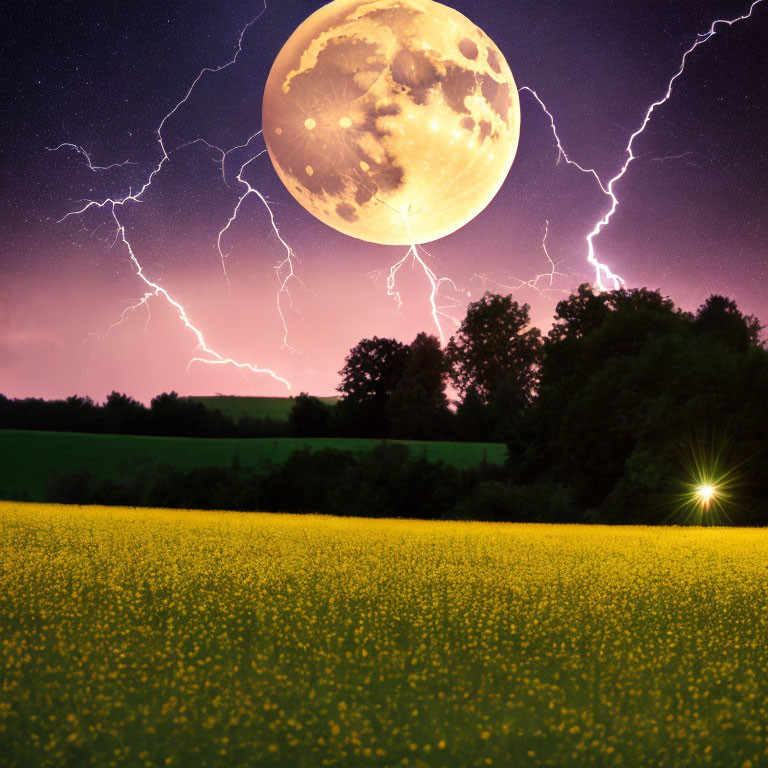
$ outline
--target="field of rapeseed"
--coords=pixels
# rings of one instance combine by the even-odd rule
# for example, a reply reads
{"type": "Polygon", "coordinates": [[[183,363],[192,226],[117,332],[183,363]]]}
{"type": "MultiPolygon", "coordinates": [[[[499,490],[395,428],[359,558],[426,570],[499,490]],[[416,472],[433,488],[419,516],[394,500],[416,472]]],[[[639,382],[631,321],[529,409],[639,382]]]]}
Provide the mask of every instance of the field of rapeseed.
{"type": "Polygon", "coordinates": [[[0,504],[0,762],[7,766],[437,766],[768,766],[768,531],[735,529],[662,529],[384,521],[265,515],[0,504]]]}

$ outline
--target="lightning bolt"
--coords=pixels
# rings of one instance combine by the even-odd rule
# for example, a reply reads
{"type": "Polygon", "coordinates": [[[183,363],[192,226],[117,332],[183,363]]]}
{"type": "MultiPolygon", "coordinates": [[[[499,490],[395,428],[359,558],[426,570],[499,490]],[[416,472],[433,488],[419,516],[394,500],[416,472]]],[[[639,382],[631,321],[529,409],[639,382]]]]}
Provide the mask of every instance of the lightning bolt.
{"type": "Polygon", "coordinates": [[[94,172],[107,171],[116,168],[124,167],[128,165],[136,165],[136,163],[128,160],[118,163],[113,163],[106,166],[100,166],[94,165],[88,152],[82,146],[67,142],[63,142],[56,147],[46,147],[46,151],[55,152],[64,149],[71,149],[85,160],[87,167],[94,172]]]}
{"type": "MultiPolygon", "coordinates": [[[[229,218],[217,235],[217,246],[226,280],[229,286],[229,280],[226,269],[226,259],[231,251],[223,252],[222,238],[235,222],[243,204],[248,197],[253,195],[263,204],[267,211],[272,229],[285,253],[284,257],[274,267],[279,286],[276,296],[276,305],[283,329],[283,348],[294,352],[298,351],[288,342],[289,330],[283,304],[287,299],[289,309],[294,309],[292,295],[289,289],[290,282],[296,279],[302,286],[307,287],[298,276],[295,269],[296,255],[292,248],[282,234],[269,201],[261,191],[251,185],[243,175],[250,164],[268,152],[265,148],[240,165],[236,181],[245,188],[237,201],[229,218]]],[[[260,130],[250,136],[244,144],[238,145],[223,153],[221,164],[223,181],[227,184],[225,169],[226,157],[233,151],[247,147],[254,138],[263,134],[260,130]]]]}
{"type": "Polygon", "coordinates": [[[547,240],[549,232],[549,223],[547,219],[541,244],[541,248],[550,266],[549,270],[539,274],[528,280],[516,277],[510,278],[515,281],[516,285],[508,285],[494,280],[483,274],[475,274],[474,277],[480,280],[482,286],[490,283],[510,292],[526,288],[536,291],[539,295],[546,297],[548,292],[569,293],[566,289],[554,287],[555,277],[569,277],[565,273],[558,271],[559,263],[554,262],[547,247],[547,240]],[[547,285],[539,285],[546,281],[547,285]]]}
{"type": "MultiPolygon", "coordinates": [[[[427,257],[432,258],[431,254],[415,242],[409,219],[409,210],[401,211],[391,209],[402,216],[407,231],[411,240],[411,245],[403,257],[390,266],[386,281],[387,295],[393,298],[399,312],[402,308],[404,303],[401,295],[396,286],[397,275],[404,265],[410,261],[412,265],[421,267],[430,285],[429,303],[430,307],[430,314],[437,331],[442,347],[445,343],[445,332],[443,328],[442,320],[449,320],[458,326],[459,320],[445,311],[460,305],[457,301],[447,304],[441,304],[439,294],[442,287],[448,285],[455,291],[459,291],[454,281],[447,277],[438,277],[425,261],[420,252],[424,253],[427,257]]],[[[381,272],[375,274],[373,282],[376,282],[381,272]]],[[[384,200],[380,201],[391,208],[384,200]]]]}
{"type": "MultiPolygon", "coordinates": [[[[161,286],[147,277],[119,217],[119,210],[129,203],[140,202],[173,153],[197,143],[203,144],[219,155],[222,180],[229,187],[226,168],[228,156],[236,150],[250,148],[251,142],[262,134],[260,130],[251,135],[245,143],[224,150],[199,137],[168,151],[163,136],[164,126],[190,98],[196,86],[205,75],[218,73],[234,65],[243,49],[244,36],[268,9],[265,1],[263,9],[241,29],[233,58],[220,66],[203,68],[186,91],[183,97],[162,119],[156,131],[161,157],[137,191],[129,190],[127,195],[96,200],[85,200],[80,208],[66,214],[60,222],[72,216],[81,216],[91,209],[108,209],[116,227],[115,243],[122,242],[137,276],[149,290],[138,304],[128,307],[100,338],[106,337],[112,329],[123,322],[138,308],[154,297],[161,298],[173,307],[184,326],[194,334],[200,350],[208,357],[194,357],[189,364],[228,365],[270,376],[290,388],[288,381],[270,369],[228,358],[208,346],[202,333],[191,321],[185,308],[161,286]]],[[[683,55],[678,69],[668,82],[664,95],[649,106],[638,128],[630,136],[624,152],[625,158],[617,173],[606,183],[594,169],[581,165],[568,155],[559,137],[554,117],[536,91],[526,85],[519,90],[533,97],[548,117],[558,151],[558,159],[592,177],[610,202],[609,208],[586,235],[587,261],[594,269],[598,290],[619,289],[625,281],[597,258],[594,241],[609,224],[620,203],[615,188],[638,157],[634,151],[635,142],[649,124],[655,111],[670,99],[677,80],[683,75],[689,58],[697,48],[717,34],[719,25],[731,26],[752,16],[755,9],[764,0],[754,0],[745,14],[732,19],[716,19],[706,32],[699,34],[683,55]]],[[[242,190],[228,219],[218,234],[216,243],[225,279],[230,285],[226,264],[230,251],[224,250],[224,241],[248,197],[256,197],[267,210],[271,226],[286,255],[274,266],[278,285],[276,306],[283,328],[283,347],[290,349],[285,307],[293,308],[289,287],[292,280],[298,280],[295,268],[296,255],[281,232],[268,199],[245,178],[246,168],[267,151],[261,149],[240,165],[235,178],[242,190]]],[[[401,309],[403,301],[396,285],[397,274],[409,261],[423,270],[430,286],[429,301],[431,316],[441,341],[445,342],[444,321],[459,322],[447,311],[459,303],[444,305],[440,291],[447,286],[458,292],[456,285],[450,278],[437,276],[421,254],[431,258],[430,254],[414,242],[411,234],[412,243],[406,254],[389,268],[386,282],[387,292],[401,309]]],[[[553,290],[555,277],[563,275],[549,253],[546,243],[549,227],[548,221],[541,246],[551,268],[529,280],[515,279],[518,284],[515,288],[528,287],[541,293],[553,290]]],[[[49,151],[68,149],[78,154],[93,172],[102,172],[132,164],[129,160],[104,166],[95,165],[87,151],[77,144],[63,143],[49,151]]],[[[407,212],[404,217],[410,233],[407,212]]]]}
{"type": "Polygon", "coordinates": [[[631,134],[625,149],[625,159],[618,172],[605,184],[594,169],[584,167],[570,159],[564,148],[557,132],[554,117],[539,96],[532,88],[525,86],[518,90],[532,94],[549,119],[558,150],[558,162],[562,159],[582,172],[592,175],[605,195],[610,199],[610,208],[596,223],[586,237],[588,262],[595,269],[596,283],[599,290],[607,290],[606,282],[611,283],[614,290],[625,286],[625,281],[597,258],[594,243],[595,238],[608,226],[619,205],[619,199],[614,189],[624,176],[632,164],[638,157],[634,152],[635,141],[646,129],[655,111],[671,98],[676,81],[684,74],[688,59],[695,50],[717,34],[717,26],[722,25],[730,27],[737,23],[751,18],[755,9],[764,0],[753,0],[747,12],[733,19],[716,19],[706,32],[698,34],[696,39],[684,53],[677,70],[668,82],[664,95],[649,106],[638,128],[631,134]]]}
{"type": "MultiPolygon", "coordinates": [[[[231,226],[236,220],[241,205],[249,193],[250,185],[246,182],[241,182],[249,188],[239,197],[231,215],[225,225],[219,232],[217,238],[217,248],[220,258],[222,266],[222,270],[228,286],[230,288],[229,277],[226,266],[226,261],[231,251],[231,249],[224,253],[223,248],[222,239],[231,226]]],[[[262,133],[260,130],[250,136],[244,144],[236,146],[225,152],[216,147],[213,148],[221,153],[221,171],[222,179],[225,185],[229,186],[226,176],[226,169],[225,165],[227,156],[236,150],[248,147],[251,141],[262,133]]],[[[262,155],[267,150],[263,150],[249,160],[242,164],[237,175],[238,182],[246,167],[249,163],[262,155]]]]}
{"type": "Polygon", "coordinates": [[[454,281],[447,277],[438,277],[435,273],[427,264],[419,252],[421,249],[427,256],[431,256],[416,244],[413,244],[402,258],[391,266],[386,279],[387,295],[393,297],[399,311],[403,305],[402,297],[396,287],[396,277],[401,268],[410,260],[413,266],[417,265],[421,267],[430,285],[429,303],[431,316],[436,328],[441,345],[445,345],[445,333],[441,320],[448,320],[458,325],[459,320],[445,311],[451,307],[458,306],[458,302],[449,305],[439,304],[439,291],[443,285],[450,285],[454,290],[458,291],[454,281]]]}
{"type": "Polygon", "coordinates": [[[569,165],[584,173],[592,176],[600,187],[604,194],[608,195],[610,193],[603,184],[599,176],[595,170],[591,168],[586,168],[570,158],[563,145],[558,134],[554,117],[543,101],[535,90],[528,86],[523,86],[519,89],[519,93],[526,92],[532,95],[549,119],[552,132],[555,139],[558,152],[558,158],[557,163],[563,160],[569,165]]]}
{"type": "Polygon", "coordinates": [[[148,314],[147,323],[148,325],[151,314],[149,307],[149,299],[156,294],[153,292],[146,292],[138,302],[125,308],[118,319],[118,320],[110,324],[105,332],[101,334],[95,333],[90,333],[83,341],[83,345],[92,338],[102,341],[109,337],[112,331],[123,324],[136,310],[143,306],[147,308],[148,314]]]}
{"type": "MultiPolygon", "coordinates": [[[[261,11],[241,29],[234,54],[228,62],[217,67],[204,67],[185,92],[183,97],[162,119],[156,131],[157,141],[161,151],[160,158],[136,193],[131,188],[126,195],[98,200],[85,200],[81,207],[64,215],[59,223],[73,216],[81,216],[91,209],[108,209],[117,229],[114,243],[121,242],[125,249],[136,274],[149,290],[138,304],[125,309],[118,320],[109,327],[105,334],[91,334],[97,338],[106,338],[113,329],[124,322],[139,306],[146,305],[151,297],[162,298],[174,309],[178,318],[197,340],[197,348],[208,357],[196,356],[189,361],[188,370],[193,363],[230,366],[269,376],[291,389],[290,382],[274,371],[251,362],[242,362],[223,355],[208,345],[202,332],[191,320],[184,306],[163,287],[147,277],[130,241],[125,228],[119,217],[119,209],[128,204],[142,202],[142,197],[174,153],[184,148],[200,143],[219,154],[222,178],[227,187],[226,162],[229,154],[238,149],[246,148],[255,137],[261,134],[260,130],[250,136],[244,144],[224,150],[201,138],[186,142],[170,151],[166,147],[162,131],[168,121],[188,101],[197,85],[205,75],[218,73],[234,65],[242,50],[245,33],[263,16],[267,9],[266,0],[261,11]]],[[[294,266],[295,254],[280,232],[272,209],[265,196],[242,177],[247,166],[267,150],[263,150],[241,165],[236,180],[247,189],[238,199],[231,216],[217,236],[217,246],[227,284],[229,280],[226,270],[226,255],[222,249],[222,237],[235,221],[245,198],[252,194],[257,196],[267,209],[273,230],[287,254],[275,267],[280,287],[276,299],[278,312],[283,326],[283,346],[288,347],[288,328],[282,304],[287,295],[290,300],[289,282],[296,277],[294,266]]],[[[81,156],[91,171],[104,171],[134,163],[127,161],[106,166],[95,166],[88,152],[81,146],[66,142],[48,150],[71,149],[81,156]]]]}
{"type": "Polygon", "coordinates": [[[194,362],[215,365],[230,365],[240,369],[246,369],[258,374],[267,374],[290,389],[290,383],[271,370],[258,367],[256,364],[239,362],[231,358],[226,358],[208,346],[202,333],[190,320],[184,307],[177,301],[163,288],[158,284],[147,278],[140,263],[136,257],[132,246],[126,236],[125,228],[119,221],[117,215],[113,214],[118,230],[118,234],[124,245],[134,266],[137,275],[150,289],[155,296],[162,297],[176,310],[178,316],[183,323],[196,337],[199,349],[210,356],[214,360],[198,357],[192,358],[188,364],[188,370],[194,362]]]}

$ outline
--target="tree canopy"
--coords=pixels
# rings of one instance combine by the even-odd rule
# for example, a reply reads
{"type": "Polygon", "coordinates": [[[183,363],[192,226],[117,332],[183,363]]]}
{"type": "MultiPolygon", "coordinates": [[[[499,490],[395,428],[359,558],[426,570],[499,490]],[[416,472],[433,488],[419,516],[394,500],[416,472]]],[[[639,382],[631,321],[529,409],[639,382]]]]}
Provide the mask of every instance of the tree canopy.
{"type": "Polygon", "coordinates": [[[446,355],[450,367],[453,384],[463,398],[471,390],[485,404],[490,403],[504,381],[525,402],[533,395],[536,378],[536,371],[541,341],[541,331],[530,326],[529,305],[516,302],[511,297],[486,292],[481,299],[470,304],[465,317],[456,333],[447,344],[446,355]]]}

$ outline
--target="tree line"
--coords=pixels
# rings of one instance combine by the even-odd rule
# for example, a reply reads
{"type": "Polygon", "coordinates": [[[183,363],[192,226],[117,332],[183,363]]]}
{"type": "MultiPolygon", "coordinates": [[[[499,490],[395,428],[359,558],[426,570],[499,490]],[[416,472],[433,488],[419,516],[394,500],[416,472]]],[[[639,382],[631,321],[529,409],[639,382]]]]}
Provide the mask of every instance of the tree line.
{"type": "MultiPolygon", "coordinates": [[[[236,423],[172,394],[159,396],[148,410],[121,395],[110,396],[104,406],[84,405],[83,410],[100,410],[102,422],[131,424],[134,431],[142,418],[161,434],[192,434],[204,424],[210,434],[277,434],[506,442],[510,459],[500,476],[488,469],[461,480],[465,509],[495,509],[490,519],[532,519],[566,519],[614,522],[678,522],[694,512],[695,489],[702,484],[718,485],[713,519],[721,522],[768,523],[768,358],[757,319],[743,314],[732,300],[712,295],[695,313],[683,312],[658,292],[644,289],[598,292],[584,284],[557,305],[553,327],[545,335],[531,325],[529,306],[490,292],[469,305],[465,319],[444,349],[435,337],[420,333],[410,345],[386,338],[363,339],[350,351],[340,372],[339,401],[333,407],[305,394],[296,398],[288,423],[236,423]],[[530,509],[521,513],[521,498],[530,509]]],[[[0,400],[0,425],[7,426],[26,409],[37,414],[52,404],[0,400]]],[[[440,515],[457,513],[455,503],[440,508],[440,515]]],[[[54,406],[66,410],[68,401],[54,406]]]]}
{"type": "Polygon", "coordinates": [[[248,438],[289,436],[288,426],[283,422],[269,418],[257,418],[245,415],[235,419],[217,410],[206,407],[203,403],[179,396],[176,392],[164,393],[152,399],[149,407],[122,393],[112,391],[101,405],[89,397],[72,396],[65,399],[48,401],[36,398],[10,399],[0,395],[0,428],[11,429],[180,437],[239,437],[248,438]]]}
{"type": "MultiPolygon", "coordinates": [[[[459,471],[440,462],[430,462],[402,444],[381,442],[371,449],[357,452],[329,448],[318,450],[303,449],[295,451],[284,463],[268,463],[255,467],[242,465],[237,456],[229,466],[214,466],[182,471],[163,463],[147,466],[131,475],[107,481],[92,469],[74,471],[53,479],[48,488],[47,500],[61,503],[206,509],[251,510],[298,513],[314,513],[361,517],[402,517],[428,519],[470,519],[475,520],[542,519],[547,513],[544,504],[531,504],[523,492],[513,510],[505,497],[500,505],[492,494],[477,489],[483,484],[504,487],[505,473],[504,467],[487,464],[459,471]]],[[[566,508],[550,509],[552,521],[565,519],[574,512],[566,508]]],[[[553,507],[544,494],[540,500],[553,507]]]]}
{"type": "Polygon", "coordinates": [[[363,433],[416,438],[435,436],[506,442],[510,452],[505,480],[481,482],[477,491],[498,506],[514,508],[521,488],[539,488],[563,515],[604,522],[768,522],[768,358],[759,321],[726,297],[713,295],[693,313],[682,311],[658,291],[642,289],[599,292],[584,284],[556,307],[554,323],[546,335],[530,325],[529,306],[490,292],[469,306],[464,320],[443,351],[435,338],[420,334],[408,348],[391,339],[365,339],[350,352],[342,373],[339,414],[363,433]],[[445,391],[448,383],[455,393],[454,412],[450,412],[445,391]],[[696,495],[709,485],[716,490],[712,500],[696,495]]]}

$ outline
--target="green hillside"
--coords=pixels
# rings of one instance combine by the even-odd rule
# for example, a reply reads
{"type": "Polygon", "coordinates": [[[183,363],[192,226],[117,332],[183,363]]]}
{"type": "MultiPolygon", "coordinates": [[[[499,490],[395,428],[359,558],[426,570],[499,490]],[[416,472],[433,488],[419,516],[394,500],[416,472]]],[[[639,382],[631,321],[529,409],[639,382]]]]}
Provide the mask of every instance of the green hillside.
{"type": "MultiPolygon", "coordinates": [[[[381,441],[373,439],[306,438],[221,439],[159,437],[6,430],[0,430],[0,498],[13,498],[28,493],[30,500],[43,500],[48,486],[53,478],[73,470],[88,469],[103,479],[117,480],[140,472],[164,461],[179,470],[188,470],[203,466],[231,464],[236,452],[243,466],[257,466],[268,461],[282,462],[296,449],[307,447],[315,449],[330,448],[355,451],[369,450],[381,441]]],[[[507,450],[503,444],[402,441],[389,441],[407,444],[413,453],[460,468],[477,465],[485,459],[493,463],[503,463],[507,450]]]]}
{"type": "MultiPolygon", "coordinates": [[[[211,410],[216,410],[236,420],[243,416],[248,416],[254,418],[269,418],[280,421],[287,420],[294,403],[295,397],[247,397],[218,395],[220,396],[196,396],[185,398],[188,400],[201,403],[211,410]]],[[[332,406],[339,399],[335,397],[322,397],[318,399],[332,406]]]]}

